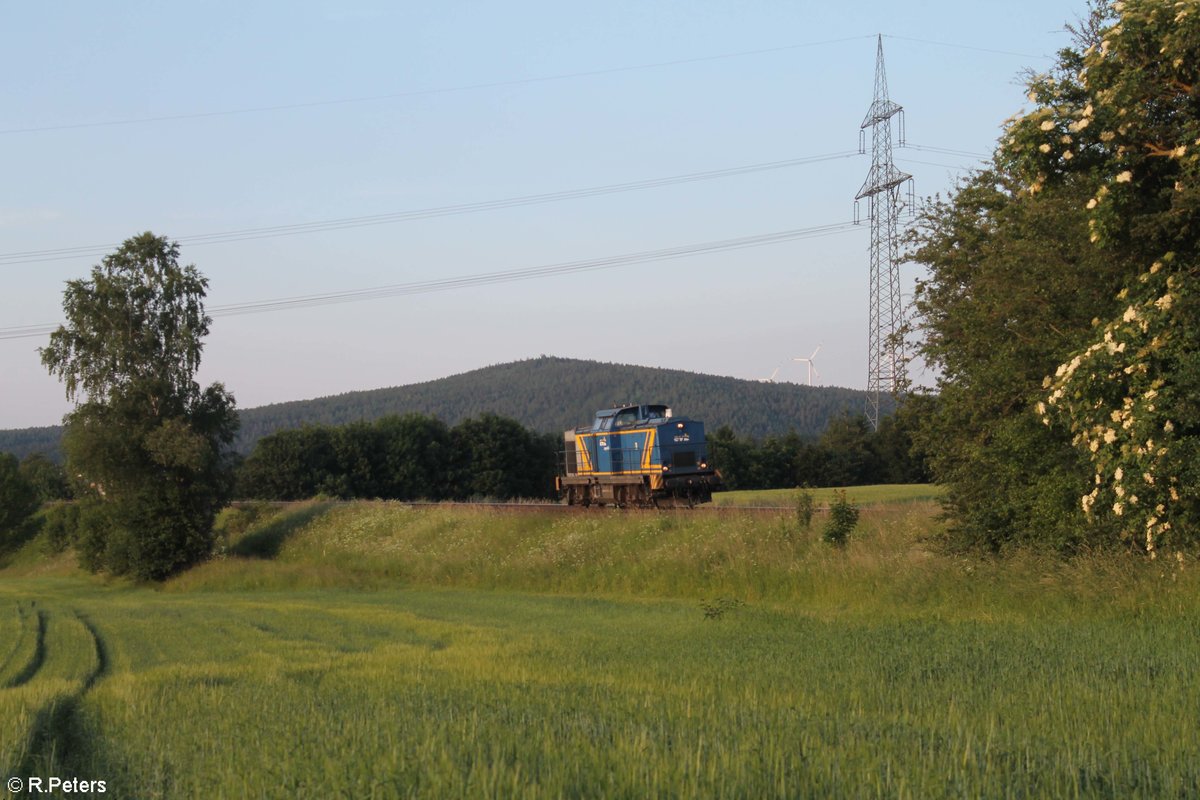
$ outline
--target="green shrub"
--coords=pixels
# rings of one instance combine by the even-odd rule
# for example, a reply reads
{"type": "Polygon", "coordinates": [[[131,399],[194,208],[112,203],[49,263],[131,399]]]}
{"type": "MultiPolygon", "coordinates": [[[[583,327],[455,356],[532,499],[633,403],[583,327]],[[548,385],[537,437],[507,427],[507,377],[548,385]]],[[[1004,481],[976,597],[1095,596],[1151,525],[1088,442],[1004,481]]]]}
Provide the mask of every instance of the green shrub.
{"type": "Polygon", "coordinates": [[[854,530],[858,521],[860,512],[857,506],[847,499],[845,491],[837,491],[830,507],[830,514],[823,531],[823,538],[826,542],[838,546],[844,546],[850,533],[854,530]]]}
{"type": "Polygon", "coordinates": [[[76,504],[69,502],[58,502],[47,505],[42,516],[42,528],[44,533],[45,549],[48,555],[52,555],[60,553],[74,545],[77,540],[79,525],[79,509],[76,504]]]}
{"type": "Polygon", "coordinates": [[[796,505],[797,522],[801,530],[806,531],[810,529],[816,505],[814,496],[809,487],[806,485],[797,488],[796,505]]]}

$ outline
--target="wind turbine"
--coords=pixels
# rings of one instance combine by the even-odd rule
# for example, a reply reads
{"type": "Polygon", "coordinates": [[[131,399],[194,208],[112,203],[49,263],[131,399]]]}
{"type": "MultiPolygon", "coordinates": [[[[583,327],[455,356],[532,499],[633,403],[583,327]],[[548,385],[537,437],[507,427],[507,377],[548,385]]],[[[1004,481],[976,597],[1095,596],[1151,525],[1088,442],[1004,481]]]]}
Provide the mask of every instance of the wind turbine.
{"type": "Polygon", "coordinates": [[[808,385],[812,387],[814,375],[819,379],[819,373],[815,366],[814,360],[822,345],[820,343],[808,358],[794,357],[793,361],[807,364],[807,369],[808,385]]]}
{"type": "Polygon", "coordinates": [[[775,379],[778,374],[781,368],[777,366],[772,373],[768,378],[759,379],[759,382],[770,383],[775,383],[775,379]]]}

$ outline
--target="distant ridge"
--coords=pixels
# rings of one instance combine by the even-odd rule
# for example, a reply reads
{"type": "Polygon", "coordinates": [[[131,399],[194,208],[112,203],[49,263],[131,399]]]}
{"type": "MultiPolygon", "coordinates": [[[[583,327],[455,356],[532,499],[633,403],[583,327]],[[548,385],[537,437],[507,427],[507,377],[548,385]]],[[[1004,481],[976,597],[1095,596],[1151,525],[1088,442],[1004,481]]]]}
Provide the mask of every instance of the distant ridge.
{"type": "MultiPolygon", "coordinates": [[[[703,420],[712,431],[725,424],[741,435],[758,438],[795,432],[807,437],[819,436],[831,419],[845,413],[861,413],[865,407],[864,391],[832,387],[812,387],[786,383],[769,383],[666,369],[545,356],[491,366],[427,382],[274,404],[241,410],[242,428],[236,448],[247,453],[258,439],[278,430],[313,424],[339,425],[393,414],[418,413],[435,416],[452,425],[468,417],[492,413],[518,420],[529,428],[554,433],[589,421],[594,410],[623,402],[666,402],[679,414],[703,420]]],[[[59,427],[0,431],[0,450],[23,456],[33,451],[56,452],[61,432],[59,427]]]]}

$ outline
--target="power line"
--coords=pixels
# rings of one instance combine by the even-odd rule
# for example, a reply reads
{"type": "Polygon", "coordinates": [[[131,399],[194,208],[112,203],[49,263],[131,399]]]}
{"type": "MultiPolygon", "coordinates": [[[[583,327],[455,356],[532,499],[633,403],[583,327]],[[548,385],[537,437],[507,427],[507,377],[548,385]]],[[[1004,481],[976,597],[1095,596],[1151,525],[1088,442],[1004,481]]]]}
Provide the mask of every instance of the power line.
{"type": "MultiPolygon", "coordinates": [[[[860,229],[851,221],[653,250],[518,269],[315,294],[279,298],[215,306],[208,310],[211,317],[237,316],[289,309],[331,305],[391,297],[406,296],[522,281],[607,269],[636,264],[666,261],[703,254],[718,253],[832,235],[860,229]]],[[[0,340],[40,337],[48,335],[58,328],[57,323],[0,328],[0,340]]]]}
{"type": "MultiPolygon", "coordinates": [[[[856,151],[839,152],[636,181],[491,200],[387,213],[254,228],[248,228],[178,237],[175,241],[183,245],[197,246],[273,238],[386,224],[549,203],[737,176],[855,157],[861,155],[856,151]]],[[[0,254],[0,266],[36,263],[99,256],[110,252],[120,245],[112,243],[41,250],[20,251],[0,254]]]]}
{"type": "Polygon", "coordinates": [[[904,142],[898,146],[904,149],[910,149],[920,151],[972,158],[986,159],[991,158],[991,154],[979,153],[980,152],[952,149],[904,142]]]}
{"type": "MultiPolygon", "coordinates": [[[[769,54],[873,38],[875,34],[846,37],[664,61],[530,77],[362,96],[292,103],[266,104],[240,108],[190,112],[110,120],[0,129],[0,135],[28,134],[170,122],[357,104],[407,98],[559,81],[769,54]]],[[[1043,60],[1049,60],[1053,57],[950,42],[944,42],[904,36],[883,35],[889,39],[964,50],[1043,60]]]]}
{"type": "Polygon", "coordinates": [[[982,47],[953,42],[945,42],[912,37],[883,34],[883,37],[899,41],[904,41],[929,45],[980,52],[1044,60],[1053,60],[1053,56],[1041,55],[982,47]]]}
{"type": "Polygon", "coordinates": [[[951,164],[921,160],[904,158],[894,158],[895,163],[918,164],[928,166],[940,167],[960,171],[964,171],[973,169],[975,168],[968,165],[956,164],[951,164]]]}
{"type": "Polygon", "coordinates": [[[356,97],[295,103],[264,105],[242,108],[133,118],[105,121],[4,129],[0,129],[0,135],[35,133],[177,121],[206,118],[364,103],[421,96],[451,93],[558,81],[760,55],[846,42],[869,38],[874,35],[862,35],[773,47],[700,56],[689,58],[530,77],[356,97]]]}

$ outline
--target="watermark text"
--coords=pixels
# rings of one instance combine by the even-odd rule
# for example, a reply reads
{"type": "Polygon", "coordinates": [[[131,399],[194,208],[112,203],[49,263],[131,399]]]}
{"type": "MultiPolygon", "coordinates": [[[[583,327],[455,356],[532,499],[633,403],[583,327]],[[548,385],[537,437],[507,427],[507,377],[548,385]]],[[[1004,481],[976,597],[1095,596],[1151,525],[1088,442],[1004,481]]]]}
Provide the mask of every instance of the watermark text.
{"type": "Polygon", "coordinates": [[[24,779],[17,777],[9,778],[6,784],[8,791],[14,795],[23,793],[34,794],[60,794],[64,795],[79,794],[103,794],[107,792],[107,785],[105,780],[91,780],[74,778],[46,777],[33,776],[24,779]]]}

